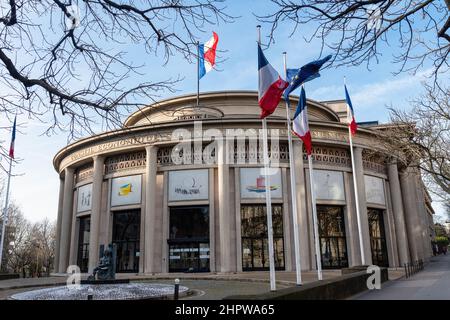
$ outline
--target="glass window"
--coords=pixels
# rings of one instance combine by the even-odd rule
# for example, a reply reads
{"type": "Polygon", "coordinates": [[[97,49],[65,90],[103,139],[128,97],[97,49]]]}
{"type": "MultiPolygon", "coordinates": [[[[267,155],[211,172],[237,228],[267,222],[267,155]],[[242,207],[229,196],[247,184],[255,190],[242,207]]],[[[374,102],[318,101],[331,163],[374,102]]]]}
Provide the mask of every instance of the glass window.
{"type": "MultiPolygon", "coordinates": [[[[255,270],[269,270],[268,240],[267,225],[266,206],[262,205],[241,205],[241,221],[242,265],[244,271],[255,270]]],[[[274,249],[275,267],[280,270],[284,270],[284,250],[283,227],[282,205],[272,205],[272,219],[274,243],[274,249]]]]}
{"type": "Polygon", "coordinates": [[[79,232],[78,245],[77,264],[79,267],[81,272],[88,272],[89,248],[90,226],[90,216],[79,218],[79,232]]]}
{"type": "Polygon", "coordinates": [[[170,232],[168,241],[169,245],[169,272],[208,272],[210,260],[209,233],[209,206],[175,207],[170,208],[170,224],[169,228],[170,232]]]}
{"type": "Polygon", "coordinates": [[[319,227],[319,237],[321,254],[322,266],[325,269],[331,269],[348,267],[348,262],[346,244],[345,224],[344,219],[343,208],[339,206],[331,206],[317,205],[317,211],[319,227]]]}
{"type": "Polygon", "coordinates": [[[379,209],[374,209],[368,208],[369,231],[370,235],[372,258],[372,264],[384,267],[389,267],[388,259],[384,225],[383,214],[384,211],[379,209]]]}
{"type": "Polygon", "coordinates": [[[209,209],[206,205],[205,207],[178,207],[170,209],[170,239],[209,239],[209,209]]]}
{"type": "Polygon", "coordinates": [[[116,272],[139,272],[139,257],[140,253],[139,249],[140,243],[140,210],[131,210],[129,211],[119,211],[114,214],[113,229],[113,242],[117,247],[117,251],[116,272]]]}

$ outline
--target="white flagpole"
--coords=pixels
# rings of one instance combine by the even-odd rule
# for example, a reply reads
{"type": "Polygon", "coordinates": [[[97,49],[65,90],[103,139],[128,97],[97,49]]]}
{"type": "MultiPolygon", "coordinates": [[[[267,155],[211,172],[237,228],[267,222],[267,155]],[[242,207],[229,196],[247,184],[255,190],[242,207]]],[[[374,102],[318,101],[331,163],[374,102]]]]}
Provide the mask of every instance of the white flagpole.
{"type": "MultiPolygon", "coordinates": [[[[297,211],[297,201],[296,197],[297,193],[296,186],[295,171],[294,156],[292,142],[290,111],[288,101],[285,101],[286,107],[286,117],[287,121],[288,141],[289,154],[290,170],[291,191],[292,205],[293,227],[294,235],[294,249],[295,253],[296,275],[296,285],[302,285],[301,267],[300,246],[299,233],[299,229],[297,211]]],[[[285,75],[287,81],[287,55],[284,51],[283,56],[285,75]]]]}
{"type": "Polygon", "coordinates": [[[5,235],[6,225],[8,222],[8,214],[9,198],[10,184],[12,168],[12,158],[10,157],[9,169],[8,176],[7,187],[6,191],[5,204],[3,211],[2,222],[2,230],[0,242],[0,271],[1,269],[3,255],[3,251],[5,235]]]}
{"type": "Polygon", "coordinates": [[[199,108],[199,86],[200,82],[199,71],[199,62],[200,56],[199,45],[199,41],[197,41],[197,98],[196,107],[199,108]]]}
{"type": "MultiPolygon", "coordinates": [[[[266,209],[267,222],[268,240],[269,260],[270,282],[270,291],[276,291],[275,266],[274,255],[273,238],[272,215],[271,199],[270,186],[269,164],[268,147],[267,122],[266,117],[262,119],[263,141],[263,146],[264,168],[265,183],[266,209]]],[[[258,43],[260,44],[261,41],[260,36],[260,27],[258,24],[257,28],[258,36],[258,43]]]]}
{"type": "MultiPolygon", "coordinates": [[[[355,204],[356,209],[357,221],[359,241],[360,247],[361,259],[362,265],[366,264],[364,251],[364,247],[362,235],[361,220],[359,206],[358,189],[357,184],[357,180],[355,172],[356,172],[355,168],[354,159],[353,145],[352,136],[350,125],[348,125],[350,150],[351,156],[352,173],[354,186],[354,193],[356,205],[355,204]]],[[[347,102],[347,115],[349,115],[349,106],[347,102]]],[[[344,76],[344,87],[346,84],[346,79],[344,76]]]]}
{"type": "Polygon", "coordinates": [[[323,280],[322,271],[321,255],[319,237],[318,222],[316,202],[316,198],[314,184],[313,170],[312,155],[308,155],[309,173],[310,182],[311,198],[313,217],[313,226],[314,232],[315,248],[316,262],[317,266],[318,280],[323,280]]]}

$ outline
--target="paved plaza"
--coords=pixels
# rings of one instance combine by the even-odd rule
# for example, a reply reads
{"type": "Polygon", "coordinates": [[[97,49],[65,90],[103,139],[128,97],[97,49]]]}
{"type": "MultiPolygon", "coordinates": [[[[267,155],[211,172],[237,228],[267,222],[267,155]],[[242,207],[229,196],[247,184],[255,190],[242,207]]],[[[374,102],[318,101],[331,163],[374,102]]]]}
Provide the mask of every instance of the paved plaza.
{"type": "MultiPolygon", "coordinates": [[[[147,282],[169,284],[173,284],[176,278],[180,279],[180,284],[186,286],[194,291],[194,295],[184,298],[187,299],[221,299],[227,296],[234,295],[242,295],[263,293],[269,291],[269,272],[259,271],[261,272],[245,272],[228,274],[212,273],[175,273],[152,275],[140,275],[118,274],[117,279],[130,278],[132,282],[139,282],[143,281],[147,282]]],[[[0,299],[6,299],[13,294],[25,291],[66,284],[66,276],[61,275],[45,278],[37,278],[13,279],[0,281],[0,299]]],[[[295,272],[289,272],[281,271],[276,273],[277,285],[278,289],[294,286],[296,278],[295,272]]],[[[317,273],[312,271],[302,273],[302,277],[303,283],[309,283],[317,280],[317,273]]],[[[325,270],[323,273],[325,279],[330,279],[341,275],[341,271],[337,270],[325,270]]],[[[390,279],[394,279],[403,276],[403,270],[390,269],[389,272],[390,279]]],[[[82,278],[86,278],[85,274],[82,278]]]]}

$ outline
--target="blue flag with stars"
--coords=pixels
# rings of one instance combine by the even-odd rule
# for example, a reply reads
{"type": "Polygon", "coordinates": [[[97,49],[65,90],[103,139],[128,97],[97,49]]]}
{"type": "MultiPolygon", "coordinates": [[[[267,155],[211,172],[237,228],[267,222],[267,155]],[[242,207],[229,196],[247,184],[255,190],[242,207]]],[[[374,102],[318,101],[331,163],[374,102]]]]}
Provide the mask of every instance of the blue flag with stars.
{"type": "Polygon", "coordinates": [[[289,94],[305,82],[310,81],[320,76],[319,71],[324,64],[333,57],[329,55],[322,59],[313,61],[303,66],[299,69],[287,69],[287,81],[289,81],[289,87],[285,90],[284,94],[285,100],[289,101],[288,100],[289,94]]]}

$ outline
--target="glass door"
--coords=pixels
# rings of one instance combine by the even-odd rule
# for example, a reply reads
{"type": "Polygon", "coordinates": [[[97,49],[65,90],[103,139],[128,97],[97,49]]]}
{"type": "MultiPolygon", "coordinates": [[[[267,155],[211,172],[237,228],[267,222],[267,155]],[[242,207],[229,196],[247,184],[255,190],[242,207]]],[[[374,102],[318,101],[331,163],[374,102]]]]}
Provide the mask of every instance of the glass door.
{"type": "Polygon", "coordinates": [[[317,205],[317,212],[319,223],[319,235],[321,255],[322,265],[323,269],[336,269],[348,267],[345,226],[344,220],[343,207],[337,206],[331,206],[317,205]]]}
{"type": "MultiPolygon", "coordinates": [[[[241,219],[242,267],[244,271],[269,270],[269,266],[268,243],[266,206],[257,204],[259,205],[241,205],[241,219]]],[[[284,270],[284,249],[283,230],[282,205],[272,205],[272,214],[274,246],[275,266],[277,270],[284,270]]]]}
{"type": "Polygon", "coordinates": [[[209,235],[209,206],[190,206],[188,207],[174,207],[170,208],[170,235],[168,240],[169,248],[169,272],[209,272],[210,258],[209,235]]]}
{"type": "Polygon", "coordinates": [[[79,232],[78,243],[77,264],[79,267],[81,272],[88,272],[89,250],[90,225],[90,216],[79,218],[79,232]]]}
{"type": "Polygon", "coordinates": [[[381,267],[389,267],[386,242],[385,236],[385,232],[383,216],[383,210],[379,209],[372,209],[368,208],[369,229],[371,246],[372,258],[372,263],[381,267]]]}
{"type": "Polygon", "coordinates": [[[128,211],[121,211],[114,213],[113,224],[113,242],[117,247],[116,272],[139,272],[139,257],[140,253],[139,249],[140,243],[140,210],[130,210],[128,211]]]}

